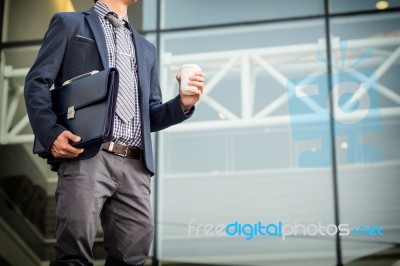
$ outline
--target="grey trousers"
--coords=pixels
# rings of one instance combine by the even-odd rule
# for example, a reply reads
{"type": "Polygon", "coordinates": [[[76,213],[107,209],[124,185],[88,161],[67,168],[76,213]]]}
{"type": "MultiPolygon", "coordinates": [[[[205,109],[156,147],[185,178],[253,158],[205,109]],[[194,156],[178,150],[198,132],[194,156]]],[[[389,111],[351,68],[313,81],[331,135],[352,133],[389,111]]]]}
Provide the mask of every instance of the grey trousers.
{"type": "Polygon", "coordinates": [[[58,174],[58,182],[56,192],[57,241],[55,247],[55,260],[49,264],[53,266],[76,265],[93,265],[93,257],[92,248],[96,234],[97,222],[99,215],[104,233],[104,246],[107,253],[106,266],[133,265],[143,265],[147,259],[149,250],[153,237],[154,226],[152,216],[150,201],[150,190],[151,178],[150,174],[142,162],[138,160],[125,158],[108,153],[101,150],[95,157],[87,160],[62,162],[58,174]]]}

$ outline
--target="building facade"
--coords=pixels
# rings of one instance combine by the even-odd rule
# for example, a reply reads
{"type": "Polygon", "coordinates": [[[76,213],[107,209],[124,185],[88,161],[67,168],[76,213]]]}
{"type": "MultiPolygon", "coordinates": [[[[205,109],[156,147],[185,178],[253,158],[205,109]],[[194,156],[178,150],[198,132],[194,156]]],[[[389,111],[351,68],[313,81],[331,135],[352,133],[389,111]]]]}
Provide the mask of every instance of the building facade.
{"type": "MultiPolygon", "coordinates": [[[[152,189],[156,234],[151,255],[156,262],[193,263],[210,265],[341,265],[366,260],[371,256],[394,253],[399,261],[400,217],[400,105],[400,5],[399,1],[296,0],[263,0],[241,1],[145,0],[131,6],[129,19],[158,50],[160,74],[164,100],[172,98],[179,91],[175,76],[183,63],[198,63],[207,75],[206,92],[193,117],[184,123],[153,135],[157,166],[152,189]],[[285,238],[273,231],[263,234],[253,224],[298,230],[285,238]],[[350,229],[348,234],[339,235],[338,225],[350,229]],[[238,228],[247,224],[246,230],[238,228]]],[[[33,138],[23,105],[23,80],[36,55],[52,14],[59,11],[85,10],[93,3],[89,0],[61,1],[2,0],[2,8],[0,149],[2,177],[26,176],[51,196],[57,179],[45,163],[31,154],[33,138]]]]}

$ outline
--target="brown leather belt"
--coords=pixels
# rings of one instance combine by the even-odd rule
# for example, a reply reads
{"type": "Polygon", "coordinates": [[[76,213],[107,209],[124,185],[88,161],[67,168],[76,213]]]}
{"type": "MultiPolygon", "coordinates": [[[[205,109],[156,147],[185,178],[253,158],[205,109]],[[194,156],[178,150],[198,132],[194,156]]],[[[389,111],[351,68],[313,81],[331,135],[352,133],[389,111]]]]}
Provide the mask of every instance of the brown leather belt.
{"type": "Polygon", "coordinates": [[[124,145],[118,144],[114,142],[107,142],[102,144],[102,149],[106,151],[122,157],[135,159],[138,160],[142,160],[143,158],[143,153],[141,149],[133,147],[129,147],[124,145]]]}

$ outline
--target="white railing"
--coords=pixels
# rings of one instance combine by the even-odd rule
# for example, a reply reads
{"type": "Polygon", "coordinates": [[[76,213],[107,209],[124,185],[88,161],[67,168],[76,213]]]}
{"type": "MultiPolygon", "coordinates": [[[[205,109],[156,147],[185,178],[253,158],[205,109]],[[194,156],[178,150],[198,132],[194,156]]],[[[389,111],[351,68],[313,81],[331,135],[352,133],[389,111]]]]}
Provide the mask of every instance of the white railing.
{"type": "MultiPolygon", "coordinates": [[[[180,132],[206,130],[217,130],[225,128],[273,126],[291,123],[289,115],[276,115],[276,111],[288,102],[288,97],[285,90],[273,100],[265,103],[264,108],[254,113],[255,89],[258,74],[265,72],[278,82],[284,88],[289,79],[285,74],[294,71],[306,71],[310,74],[304,76],[304,81],[311,81],[316,76],[326,72],[326,67],[315,59],[315,54],[325,52],[324,39],[315,43],[297,45],[225,51],[179,55],[164,53],[162,57],[161,81],[165,98],[171,98],[175,92],[173,75],[169,75],[171,71],[175,72],[180,64],[191,61],[201,62],[206,66],[213,66],[214,72],[210,71],[206,87],[206,92],[203,98],[203,103],[207,105],[219,115],[220,120],[185,123],[168,129],[168,132],[180,132]],[[240,115],[229,109],[221,102],[211,97],[210,92],[219,89],[218,86],[223,79],[233,73],[240,76],[240,81],[237,85],[240,90],[240,115]],[[273,64],[268,59],[280,55],[291,56],[295,58],[308,55],[311,59],[301,64],[290,61],[284,61],[273,64]]],[[[4,63],[4,53],[2,57],[0,82],[1,86],[0,97],[1,104],[0,111],[0,144],[28,143],[33,141],[33,135],[22,132],[29,127],[28,117],[25,115],[16,119],[17,112],[23,103],[23,86],[16,83],[14,79],[24,77],[28,73],[28,68],[14,68],[4,63]]],[[[400,106],[400,96],[394,88],[389,88],[380,83],[379,79],[387,72],[392,65],[399,62],[400,50],[400,37],[395,37],[353,40],[347,42],[347,49],[355,51],[366,49],[372,49],[374,55],[364,63],[376,70],[374,74],[378,92],[384,97],[400,106]],[[399,46],[395,51],[389,52],[383,48],[392,46],[399,46]]],[[[381,117],[400,116],[400,107],[384,107],[380,109],[381,117]]],[[[301,97],[305,104],[315,111],[321,110],[321,106],[307,97],[301,97]]],[[[354,77],[367,85],[371,82],[371,77],[353,71],[354,77]]],[[[332,55],[340,49],[339,38],[332,38],[332,55]]],[[[358,98],[362,97],[365,90],[360,89],[354,96],[358,98]]],[[[347,58],[347,62],[356,62],[358,58],[347,58]]],[[[352,119],[351,115],[342,119],[352,119]]],[[[334,113],[338,117],[344,114],[334,113]]],[[[313,117],[306,117],[307,122],[313,117]]],[[[334,56],[334,60],[339,60],[334,56]]]]}
{"type": "MultiPolygon", "coordinates": [[[[290,125],[290,115],[276,115],[276,111],[288,102],[288,95],[285,89],[290,80],[286,73],[307,72],[303,80],[304,84],[310,82],[317,76],[326,73],[326,64],[317,61],[316,55],[325,53],[325,40],[321,39],[317,43],[297,45],[226,51],[192,54],[178,55],[167,53],[162,56],[164,74],[161,77],[163,88],[167,88],[163,93],[169,97],[176,93],[173,83],[172,75],[165,74],[171,72],[176,72],[180,64],[187,62],[200,62],[214,70],[217,64],[220,68],[211,73],[206,84],[206,92],[203,98],[203,103],[207,105],[218,114],[221,120],[195,122],[183,124],[167,129],[168,132],[206,131],[244,127],[253,127],[290,125]],[[234,107],[241,111],[240,116],[236,115],[234,111],[226,107],[222,103],[210,96],[210,92],[216,90],[220,82],[229,75],[240,75],[240,81],[237,85],[241,93],[240,106],[234,107]],[[255,90],[257,75],[264,72],[271,77],[284,88],[281,94],[271,101],[267,102],[261,110],[254,112],[255,90]],[[285,57],[281,62],[270,63],[272,57],[276,58],[279,54],[294,58],[303,56],[310,59],[304,62],[287,62],[285,57]]],[[[400,50],[400,37],[389,37],[385,38],[363,39],[347,41],[347,51],[359,52],[367,49],[372,51],[372,56],[362,64],[376,70],[369,78],[355,69],[351,69],[352,74],[364,87],[368,87],[374,81],[380,95],[400,105],[400,96],[394,88],[387,88],[378,81],[394,64],[399,62],[400,50]],[[393,52],[387,51],[385,47],[398,46],[393,52]]],[[[314,117],[316,123],[322,117],[316,113],[324,108],[308,97],[300,97],[301,101],[317,114],[314,117]]],[[[382,117],[400,116],[400,106],[396,107],[381,107],[380,112],[382,117]]],[[[335,55],[340,49],[340,39],[335,37],[332,40],[332,57],[335,63],[339,63],[341,58],[335,55]]],[[[356,115],[362,115],[362,110],[353,114],[344,114],[335,109],[335,118],[340,118],[340,121],[354,120],[356,115]]],[[[360,99],[366,91],[360,88],[353,96],[352,101],[360,99]]],[[[360,60],[354,56],[345,58],[350,66],[360,60]]],[[[313,117],[307,116],[305,120],[310,121],[313,117]]],[[[263,89],[269,89],[266,84],[263,89]]],[[[238,88],[229,88],[233,90],[238,88]]]]}
{"type": "MultiPolygon", "coordinates": [[[[33,134],[25,134],[21,133],[25,128],[29,127],[29,122],[27,114],[15,121],[18,109],[24,104],[23,95],[23,86],[14,82],[13,79],[25,77],[29,69],[24,68],[16,69],[9,65],[5,65],[3,60],[1,64],[0,82],[1,86],[0,97],[1,101],[0,114],[0,144],[6,144],[25,143],[33,141],[33,134]]],[[[4,59],[4,53],[2,57],[4,59]]]]}

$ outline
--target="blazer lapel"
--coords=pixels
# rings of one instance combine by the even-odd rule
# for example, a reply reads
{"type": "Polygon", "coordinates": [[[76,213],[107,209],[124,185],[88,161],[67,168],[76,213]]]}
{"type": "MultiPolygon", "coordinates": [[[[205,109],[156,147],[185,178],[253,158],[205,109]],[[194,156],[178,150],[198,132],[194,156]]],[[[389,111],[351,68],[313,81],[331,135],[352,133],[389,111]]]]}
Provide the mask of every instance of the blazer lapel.
{"type": "Polygon", "coordinates": [[[139,85],[141,84],[145,84],[145,79],[146,81],[145,74],[145,70],[146,72],[145,65],[144,51],[143,41],[140,35],[134,28],[130,23],[129,25],[130,28],[133,33],[133,39],[135,47],[137,65],[138,69],[139,86],[139,90],[143,91],[142,90],[142,86],[139,85]]]}
{"type": "Polygon", "coordinates": [[[109,67],[109,62],[106,43],[104,33],[98,17],[96,11],[95,13],[94,8],[92,8],[85,13],[87,14],[86,18],[91,29],[96,42],[97,47],[103,64],[104,69],[110,68],[109,67]]]}

